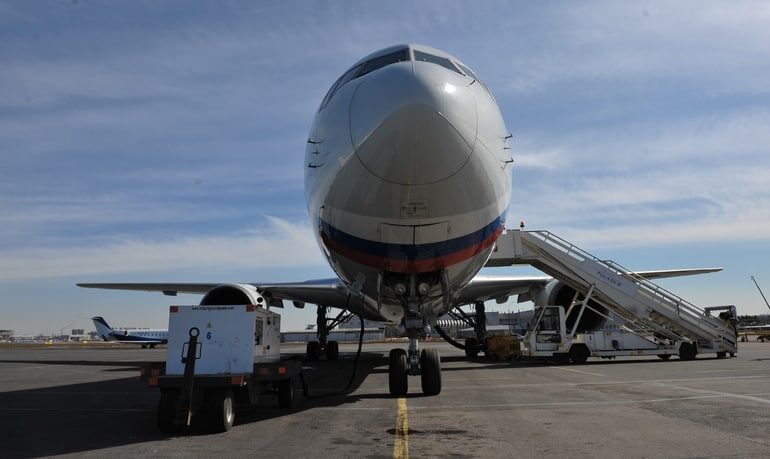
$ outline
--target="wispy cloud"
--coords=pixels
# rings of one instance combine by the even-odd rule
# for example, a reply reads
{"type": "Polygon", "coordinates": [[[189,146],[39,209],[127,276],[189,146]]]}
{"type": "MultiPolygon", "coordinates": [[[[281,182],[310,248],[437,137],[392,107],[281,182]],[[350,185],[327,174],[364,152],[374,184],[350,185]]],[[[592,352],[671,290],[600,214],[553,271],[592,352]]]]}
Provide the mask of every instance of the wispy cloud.
{"type": "Polygon", "coordinates": [[[148,273],[181,269],[255,269],[296,267],[302,268],[323,266],[324,262],[309,227],[270,217],[266,227],[246,232],[208,236],[193,236],[161,241],[130,239],[103,245],[38,249],[0,250],[0,279],[5,282],[62,277],[82,277],[110,274],[148,273]]]}

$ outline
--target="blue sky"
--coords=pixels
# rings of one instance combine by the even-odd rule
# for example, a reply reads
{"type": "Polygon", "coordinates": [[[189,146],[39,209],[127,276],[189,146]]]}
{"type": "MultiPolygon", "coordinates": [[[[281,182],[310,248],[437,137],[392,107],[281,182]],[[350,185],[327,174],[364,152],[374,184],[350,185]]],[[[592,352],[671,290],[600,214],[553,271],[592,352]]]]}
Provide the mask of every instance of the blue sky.
{"type": "MultiPolygon", "coordinates": [[[[316,109],[327,88],[350,64],[369,52],[397,43],[418,42],[448,51],[468,63],[493,91],[513,136],[514,190],[509,227],[525,219],[529,228],[547,228],[600,256],[636,269],[725,266],[723,273],[662,283],[699,305],[736,304],[742,313],[767,312],[748,276],[752,274],[770,291],[770,58],[770,6],[764,2],[313,2],[105,2],[81,1],[0,2],[0,327],[28,333],[92,326],[83,318],[101,314],[116,325],[164,327],[170,298],[154,294],[76,289],[75,281],[290,281],[331,275],[311,237],[304,204],[302,161],[307,134],[316,109]]],[[[313,311],[285,310],[284,329],[297,328],[314,321],[313,311]]],[[[488,274],[532,273],[529,268],[489,269],[488,274]]],[[[196,303],[195,296],[180,296],[173,303],[196,303]]]]}

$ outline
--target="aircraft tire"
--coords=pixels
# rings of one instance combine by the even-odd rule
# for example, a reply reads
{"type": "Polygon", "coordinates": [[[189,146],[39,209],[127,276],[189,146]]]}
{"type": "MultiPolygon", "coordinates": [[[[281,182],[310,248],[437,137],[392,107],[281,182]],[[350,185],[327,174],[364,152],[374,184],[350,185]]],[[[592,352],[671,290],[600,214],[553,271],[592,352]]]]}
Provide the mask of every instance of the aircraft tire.
{"type": "Polygon", "coordinates": [[[468,359],[473,359],[477,358],[479,350],[478,349],[478,341],[474,338],[465,338],[465,354],[468,359]]]}
{"type": "Polygon", "coordinates": [[[336,341],[328,341],[326,348],[326,356],[328,361],[334,361],[338,360],[339,356],[339,343],[336,341]]]}
{"type": "Polygon", "coordinates": [[[234,421],[234,403],[233,394],[230,389],[218,389],[210,392],[207,402],[209,426],[212,432],[219,433],[229,431],[233,425],[234,421]]]}
{"type": "Polygon", "coordinates": [[[726,352],[717,352],[717,359],[722,359],[726,358],[727,354],[726,352]]]}
{"type": "Polygon", "coordinates": [[[440,357],[438,350],[434,348],[422,349],[420,358],[421,362],[421,380],[422,390],[424,394],[430,396],[437,395],[441,392],[442,384],[440,357]]]}
{"type": "Polygon", "coordinates": [[[666,360],[670,359],[671,355],[672,354],[658,354],[657,357],[662,360],[666,360]]]}
{"type": "Polygon", "coordinates": [[[157,411],[157,422],[160,433],[169,434],[175,433],[178,430],[175,424],[175,419],[178,402],[178,391],[174,390],[165,389],[161,391],[161,395],[157,411]]]}
{"type": "Polygon", "coordinates": [[[402,349],[391,349],[389,356],[389,390],[391,395],[396,396],[405,396],[408,390],[408,369],[406,352],[402,349]]]}
{"type": "Polygon", "coordinates": [[[294,395],[294,390],[292,378],[286,378],[278,381],[277,387],[278,397],[278,404],[280,408],[291,408],[293,403],[294,395]]]}
{"type": "Polygon", "coordinates": [[[308,341],[306,348],[306,361],[315,361],[319,359],[320,353],[320,346],[319,342],[315,341],[308,341]]]}

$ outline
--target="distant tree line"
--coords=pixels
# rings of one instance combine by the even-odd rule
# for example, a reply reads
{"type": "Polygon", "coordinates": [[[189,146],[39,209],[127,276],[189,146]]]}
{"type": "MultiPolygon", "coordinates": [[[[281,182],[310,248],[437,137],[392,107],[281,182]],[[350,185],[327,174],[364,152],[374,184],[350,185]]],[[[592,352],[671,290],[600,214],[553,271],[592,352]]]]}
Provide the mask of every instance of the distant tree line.
{"type": "Polygon", "coordinates": [[[738,325],[746,326],[757,325],[765,325],[770,323],[770,315],[764,314],[760,315],[738,315],[738,325]]]}

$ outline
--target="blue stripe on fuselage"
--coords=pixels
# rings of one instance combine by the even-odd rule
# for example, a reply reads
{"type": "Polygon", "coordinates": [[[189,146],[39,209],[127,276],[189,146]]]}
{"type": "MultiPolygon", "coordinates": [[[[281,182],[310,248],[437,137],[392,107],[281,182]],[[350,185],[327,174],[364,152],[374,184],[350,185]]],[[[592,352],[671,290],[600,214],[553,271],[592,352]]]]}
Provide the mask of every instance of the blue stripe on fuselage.
{"type": "Polygon", "coordinates": [[[321,232],[334,241],[355,250],[372,256],[392,259],[396,260],[413,261],[435,258],[449,255],[485,241],[491,235],[500,229],[504,224],[504,216],[501,215],[483,228],[467,235],[440,242],[420,244],[395,244],[369,240],[351,235],[336,228],[319,218],[319,224],[321,232]]]}

